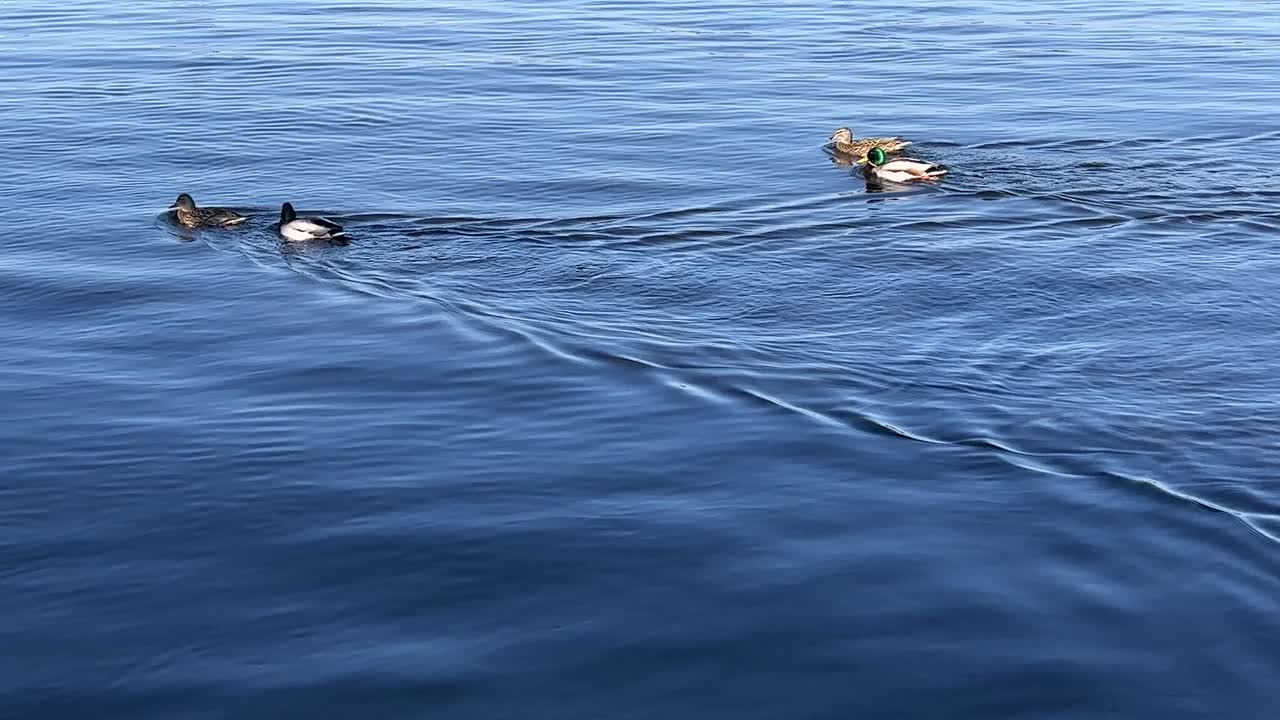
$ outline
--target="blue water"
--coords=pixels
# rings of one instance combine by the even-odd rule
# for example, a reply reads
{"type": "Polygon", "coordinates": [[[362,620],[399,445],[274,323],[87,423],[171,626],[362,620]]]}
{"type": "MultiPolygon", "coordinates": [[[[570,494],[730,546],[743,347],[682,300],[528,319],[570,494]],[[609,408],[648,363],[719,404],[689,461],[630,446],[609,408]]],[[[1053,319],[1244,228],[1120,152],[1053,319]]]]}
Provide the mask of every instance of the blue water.
{"type": "Polygon", "coordinates": [[[1280,251],[1280,4],[1255,2],[708,2],[43,2],[0,4],[0,220],[0,716],[19,718],[925,718],[1272,718],[1280,704],[1280,251]],[[938,187],[877,192],[819,148],[838,125],[862,134],[906,134],[916,155],[953,168],[938,187]],[[284,200],[347,225],[349,247],[285,247],[270,228],[284,200]],[[240,230],[189,232],[164,211],[179,192],[254,215],[240,230]]]}

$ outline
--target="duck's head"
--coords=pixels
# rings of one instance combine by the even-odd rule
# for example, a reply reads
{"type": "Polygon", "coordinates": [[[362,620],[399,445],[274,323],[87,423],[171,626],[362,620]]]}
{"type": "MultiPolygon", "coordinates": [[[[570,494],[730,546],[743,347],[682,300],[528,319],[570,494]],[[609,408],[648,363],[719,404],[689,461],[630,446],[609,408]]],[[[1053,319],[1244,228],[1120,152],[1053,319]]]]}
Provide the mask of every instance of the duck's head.
{"type": "Polygon", "coordinates": [[[853,134],[850,128],[846,127],[841,127],[835,131],[829,139],[829,143],[850,143],[853,139],[853,134]]]}
{"type": "Polygon", "coordinates": [[[280,223],[283,224],[291,222],[297,218],[296,213],[293,206],[288,201],[282,204],[280,223]]]}
{"type": "Polygon", "coordinates": [[[197,208],[191,195],[184,193],[179,195],[170,209],[180,209],[188,212],[192,212],[197,208]]]}
{"type": "Polygon", "coordinates": [[[884,149],[879,147],[874,147],[867,151],[866,159],[867,163],[873,166],[882,166],[887,162],[888,156],[884,149]]]}

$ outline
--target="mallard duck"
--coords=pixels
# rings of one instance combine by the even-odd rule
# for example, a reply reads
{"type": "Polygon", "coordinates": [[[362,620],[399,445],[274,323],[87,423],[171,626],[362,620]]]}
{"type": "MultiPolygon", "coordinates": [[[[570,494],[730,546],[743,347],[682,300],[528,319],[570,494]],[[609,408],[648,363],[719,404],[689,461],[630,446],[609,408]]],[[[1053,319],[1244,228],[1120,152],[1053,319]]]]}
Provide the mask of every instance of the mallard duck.
{"type": "Polygon", "coordinates": [[[891,160],[882,148],[874,147],[867,151],[867,162],[863,169],[865,177],[870,180],[884,180],[896,183],[907,183],[938,180],[949,171],[944,166],[912,158],[895,158],[891,160]]]}
{"type": "Polygon", "coordinates": [[[313,241],[333,241],[344,242],[350,239],[345,235],[343,227],[329,220],[319,217],[307,217],[299,218],[291,204],[287,202],[282,205],[280,220],[278,227],[279,234],[287,240],[302,242],[313,241]]]}
{"type": "Polygon", "coordinates": [[[828,146],[837,152],[857,158],[859,162],[863,162],[868,151],[875,147],[880,147],[886,152],[897,152],[910,145],[911,142],[899,137],[871,138],[855,139],[851,130],[846,127],[841,127],[835,131],[828,141],[828,146]]]}
{"type": "Polygon", "coordinates": [[[226,208],[208,207],[203,208],[197,207],[191,195],[184,193],[179,195],[170,209],[176,209],[176,218],[182,225],[193,228],[202,226],[209,227],[223,227],[235,225],[244,222],[247,218],[226,208]]]}

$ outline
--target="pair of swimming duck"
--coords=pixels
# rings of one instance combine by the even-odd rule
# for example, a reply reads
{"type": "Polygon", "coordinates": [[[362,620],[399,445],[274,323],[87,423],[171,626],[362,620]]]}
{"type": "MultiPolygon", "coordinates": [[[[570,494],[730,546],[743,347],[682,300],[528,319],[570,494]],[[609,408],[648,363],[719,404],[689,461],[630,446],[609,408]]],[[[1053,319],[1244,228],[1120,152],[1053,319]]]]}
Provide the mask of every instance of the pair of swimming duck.
{"type": "Polygon", "coordinates": [[[846,127],[838,128],[829,139],[827,147],[842,155],[854,158],[863,166],[864,176],[869,180],[884,180],[902,184],[937,180],[948,172],[944,166],[912,158],[898,157],[890,158],[890,153],[898,153],[912,143],[900,137],[888,137],[855,139],[851,130],[846,127]]]}
{"type": "MultiPolygon", "coordinates": [[[[287,240],[300,242],[313,241],[345,241],[349,239],[341,225],[320,217],[298,217],[292,205],[287,202],[282,205],[279,222],[275,226],[279,234],[287,240]]],[[[218,207],[198,207],[191,195],[184,193],[179,195],[170,209],[174,209],[179,223],[189,228],[206,227],[232,227],[245,222],[248,218],[229,209],[218,207]]]]}

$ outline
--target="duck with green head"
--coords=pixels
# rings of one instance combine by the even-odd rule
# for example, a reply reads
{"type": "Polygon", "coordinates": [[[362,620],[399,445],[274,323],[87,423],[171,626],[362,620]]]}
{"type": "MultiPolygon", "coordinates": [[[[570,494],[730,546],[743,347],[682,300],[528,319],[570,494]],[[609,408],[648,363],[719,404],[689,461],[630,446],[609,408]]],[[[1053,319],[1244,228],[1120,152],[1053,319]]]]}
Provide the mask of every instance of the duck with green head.
{"type": "Polygon", "coordinates": [[[179,195],[170,209],[176,209],[176,218],[179,223],[187,227],[227,227],[243,223],[247,218],[226,208],[214,207],[197,207],[191,195],[184,193],[179,195]]]}
{"type": "Polygon", "coordinates": [[[935,181],[947,174],[948,170],[945,166],[916,159],[899,157],[891,159],[883,148],[873,147],[867,151],[867,163],[862,169],[867,180],[882,180],[897,183],[909,183],[935,181]]]}

